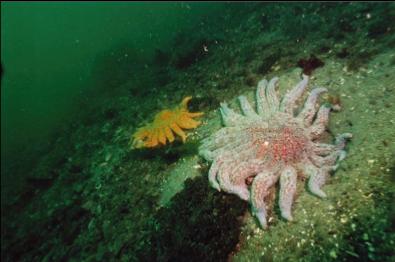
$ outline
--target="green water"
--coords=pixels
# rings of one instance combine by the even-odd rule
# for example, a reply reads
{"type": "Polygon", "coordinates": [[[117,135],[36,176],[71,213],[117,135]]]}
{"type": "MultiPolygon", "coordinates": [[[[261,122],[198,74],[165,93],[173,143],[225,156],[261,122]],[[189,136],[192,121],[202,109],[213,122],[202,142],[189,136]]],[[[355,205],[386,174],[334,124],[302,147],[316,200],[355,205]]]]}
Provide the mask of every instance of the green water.
{"type": "MultiPolygon", "coordinates": [[[[181,2],[1,2],[1,61],[3,72],[1,83],[1,261],[395,261],[395,218],[395,105],[395,3],[270,3],[248,2],[239,3],[181,2]],[[251,204],[235,195],[214,190],[207,177],[212,163],[198,154],[202,140],[213,135],[224,125],[218,109],[223,101],[239,114],[238,96],[244,95],[255,109],[255,91],[259,80],[279,77],[278,96],[282,97],[299,82],[302,72],[312,74],[306,94],[316,87],[325,87],[329,92],[321,96],[317,103],[336,106],[320,142],[333,143],[336,134],[353,133],[345,149],[347,155],[322,188],[328,197],[321,200],[307,190],[305,173],[298,172],[296,193],[292,208],[293,222],[282,219],[277,183],[266,196],[268,229],[262,229],[251,208],[251,204]],[[154,130],[151,142],[156,139],[159,144],[152,148],[134,148],[132,143],[136,131],[154,121],[156,114],[166,109],[178,113],[180,101],[192,95],[187,109],[192,112],[204,112],[195,121],[202,121],[195,128],[185,129],[186,141],[175,131],[173,141],[161,142],[161,131],[154,130]],[[314,60],[320,67],[311,67],[314,60]]],[[[250,191],[256,173],[243,183],[250,191]]],[[[184,127],[196,122],[184,119],[184,127]]],[[[295,104],[302,106],[307,94],[295,104]]]]}
{"type": "MultiPolygon", "coordinates": [[[[198,22],[201,15],[208,15],[218,9],[223,4],[187,3],[165,3],[161,4],[139,3],[77,3],[73,4],[62,2],[51,3],[39,2],[34,3],[21,2],[17,3],[2,3],[1,8],[1,58],[5,73],[2,80],[1,99],[1,129],[2,175],[8,165],[13,165],[16,161],[17,169],[24,165],[32,166],[37,158],[34,156],[38,150],[49,146],[49,137],[64,121],[73,121],[73,117],[83,114],[76,109],[75,102],[84,90],[91,88],[101,76],[94,75],[93,69],[95,58],[101,53],[121,46],[129,48],[123,53],[115,53],[121,58],[129,52],[139,57],[138,63],[148,62],[153,55],[155,48],[168,49],[172,39],[184,29],[198,22]],[[19,163],[22,158],[26,160],[23,164],[19,163]]],[[[109,71],[99,73],[111,75],[109,71]]],[[[95,96],[94,91],[87,95],[95,96]]]]}

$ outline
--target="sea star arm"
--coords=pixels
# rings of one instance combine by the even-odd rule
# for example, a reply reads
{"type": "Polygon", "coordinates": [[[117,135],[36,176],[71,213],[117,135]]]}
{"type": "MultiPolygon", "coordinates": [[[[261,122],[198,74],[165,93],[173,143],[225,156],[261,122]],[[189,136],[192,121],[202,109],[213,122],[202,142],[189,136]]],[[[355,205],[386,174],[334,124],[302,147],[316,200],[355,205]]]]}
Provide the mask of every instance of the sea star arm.
{"type": "Polygon", "coordinates": [[[304,107],[300,114],[297,117],[304,121],[305,126],[310,126],[314,117],[316,113],[316,103],[318,98],[321,93],[326,92],[327,92],[327,88],[316,88],[311,91],[311,92],[304,105],[304,107]]]}
{"type": "Polygon", "coordinates": [[[239,162],[237,163],[228,163],[218,174],[217,179],[219,183],[221,189],[226,192],[238,195],[242,199],[247,201],[249,198],[249,192],[247,187],[245,183],[245,179],[249,176],[248,173],[248,167],[245,162],[239,162]],[[237,177],[236,181],[231,181],[231,175],[237,172],[237,177]]]}
{"type": "Polygon", "coordinates": [[[157,129],[153,129],[150,133],[146,142],[145,143],[146,147],[155,147],[158,143],[158,131],[157,129]]]}
{"type": "Polygon", "coordinates": [[[171,131],[170,127],[166,126],[164,130],[166,137],[169,141],[170,143],[174,141],[175,138],[172,131],[171,131]]]}
{"type": "Polygon", "coordinates": [[[262,165],[261,161],[255,159],[247,161],[242,161],[235,163],[229,163],[225,168],[224,172],[219,172],[218,179],[220,186],[224,191],[238,195],[242,199],[248,201],[250,196],[246,182],[247,178],[256,174],[261,169],[262,165]]]}
{"type": "Polygon", "coordinates": [[[211,186],[219,191],[221,191],[220,185],[219,184],[217,180],[217,175],[219,171],[221,168],[222,161],[221,161],[217,159],[215,160],[214,160],[210,168],[208,175],[209,182],[211,186]]]}
{"type": "Polygon", "coordinates": [[[207,149],[199,149],[199,155],[200,155],[205,159],[208,161],[213,161],[215,158],[215,154],[211,151],[207,149]]]}
{"type": "Polygon", "coordinates": [[[233,127],[226,127],[226,128],[219,130],[216,134],[211,137],[204,140],[199,148],[199,154],[205,158],[206,160],[211,161],[220,155],[224,157],[229,157],[231,158],[237,155],[237,158],[241,161],[246,160],[250,157],[254,157],[253,156],[254,151],[249,150],[254,147],[253,142],[245,139],[245,137],[239,135],[238,129],[233,127]],[[229,133],[227,129],[235,131],[229,133]]]}
{"type": "Polygon", "coordinates": [[[186,115],[191,118],[198,117],[202,116],[203,115],[205,114],[202,112],[185,112],[186,115]]]}
{"type": "Polygon", "coordinates": [[[253,141],[246,141],[240,138],[236,138],[236,139],[230,142],[225,146],[212,151],[213,157],[220,156],[225,159],[233,159],[233,161],[238,162],[249,161],[252,159],[256,159],[256,150],[254,150],[254,145],[253,141]]]}
{"type": "Polygon", "coordinates": [[[333,150],[336,150],[336,146],[331,144],[321,143],[313,143],[313,151],[316,155],[323,156],[329,155],[333,150]]]}
{"type": "Polygon", "coordinates": [[[316,166],[321,167],[329,166],[333,166],[340,157],[343,159],[344,159],[343,152],[346,152],[343,150],[338,150],[331,152],[329,155],[324,157],[316,155],[310,156],[310,159],[316,166]]]}
{"type": "Polygon", "coordinates": [[[345,147],[346,143],[346,141],[352,138],[352,134],[350,133],[342,133],[344,134],[339,134],[336,138],[335,144],[338,149],[343,149],[345,147]]]}
{"type": "Polygon", "coordinates": [[[191,129],[195,128],[201,124],[201,122],[188,117],[189,116],[183,115],[181,117],[176,120],[177,125],[181,128],[186,129],[191,129]]]}
{"type": "Polygon", "coordinates": [[[182,130],[176,123],[172,123],[170,126],[170,127],[176,134],[180,136],[183,142],[187,141],[186,140],[186,135],[182,130]]]}
{"type": "Polygon", "coordinates": [[[308,188],[310,192],[317,196],[321,198],[325,198],[326,194],[321,190],[321,186],[325,184],[327,175],[328,175],[326,170],[320,169],[316,167],[312,164],[308,163],[304,165],[303,170],[304,168],[304,173],[309,177],[308,184],[308,188]]]}
{"type": "Polygon", "coordinates": [[[267,102],[269,106],[269,109],[271,113],[277,112],[279,108],[279,101],[275,90],[278,84],[279,78],[277,77],[275,77],[270,80],[266,89],[266,96],[267,102]]]}
{"type": "Polygon", "coordinates": [[[288,221],[292,221],[291,208],[293,203],[294,197],[296,190],[297,176],[297,172],[294,167],[288,166],[281,171],[280,180],[280,187],[279,204],[281,212],[282,217],[288,220],[288,221]]]}
{"type": "Polygon", "coordinates": [[[295,106],[296,101],[302,96],[308,84],[309,77],[308,76],[303,74],[303,79],[289,92],[285,95],[283,100],[281,101],[280,110],[280,111],[288,113],[292,115],[293,115],[293,111],[295,106]]]}
{"type": "MultiPolygon", "coordinates": [[[[337,150],[341,150],[345,147],[346,143],[346,141],[352,137],[352,134],[348,133],[343,133],[345,134],[341,134],[336,137],[335,145],[323,143],[313,143],[313,151],[316,155],[321,156],[327,156],[331,154],[333,152],[337,150]]],[[[340,162],[343,159],[339,159],[340,162]]]]}
{"type": "Polygon", "coordinates": [[[223,121],[225,126],[237,126],[242,120],[242,116],[236,113],[231,109],[227,106],[227,103],[221,103],[220,106],[221,104],[220,110],[223,121]]]}
{"type": "Polygon", "coordinates": [[[239,132],[243,129],[240,127],[225,127],[223,128],[222,128],[216,132],[211,136],[203,140],[201,145],[200,150],[205,150],[207,149],[211,151],[223,147],[229,143],[229,141],[233,141],[239,137],[240,136],[239,132]]]}
{"type": "Polygon", "coordinates": [[[266,205],[263,199],[269,194],[269,188],[276,183],[278,179],[278,175],[273,172],[263,171],[256,176],[253,181],[251,188],[251,201],[253,214],[257,217],[262,228],[266,228],[267,224],[266,215],[267,217],[266,205]]]}
{"type": "Polygon", "coordinates": [[[315,120],[311,127],[309,129],[311,138],[314,139],[318,138],[325,130],[327,126],[329,119],[330,107],[329,107],[326,105],[322,105],[319,110],[318,112],[315,120]]]}
{"type": "Polygon", "coordinates": [[[189,101],[192,99],[192,96],[187,96],[189,97],[185,97],[180,104],[180,107],[186,109],[189,101]]]}
{"type": "Polygon", "coordinates": [[[163,145],[167,144],[166,143],[166,137],[164,129],[158,129],[158,139],[159,143],[161,143],[163,145]]]}
{"type": "Polygon", "coordinates": [[[268,83],[268,82],[265,78],[258,83],[258,84],[256,92],[257,108],[258,115],[259,115],[265,119],[268,119],[270,115],[269,107],[266,98],[266,90],[268,83]]]}
{"type": "Polygon", "coordinates": [[[252,108],[250,104],[245,96],[240,96],[238,97],[243,114],[248,117],[253,117],[253,118],[258,116],[254,110],[252,108]]]}
{"type": "Polygon", "coordinates": [[[325,183],[328,175],[327,171],[323,170],[317,170],[316,172],[311,175],[309,180],[308,183],[308,187],[311,192],[317,196],[323,198],[327,197],[326,196],[325,192],[322,191],[321,188],[325,183]]]}

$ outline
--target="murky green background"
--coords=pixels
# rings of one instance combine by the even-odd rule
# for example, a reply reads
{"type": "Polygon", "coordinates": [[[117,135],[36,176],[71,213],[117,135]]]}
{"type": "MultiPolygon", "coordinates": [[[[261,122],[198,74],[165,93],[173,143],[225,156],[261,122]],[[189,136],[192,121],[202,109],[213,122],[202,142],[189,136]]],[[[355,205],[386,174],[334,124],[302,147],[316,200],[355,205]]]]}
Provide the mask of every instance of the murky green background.
{"type": "MultiPolygon", "coordinates": [[[[5,167],[13,165],[31,167],[37,158],[35,152],[49,145],[49,137],[64,121],[78,121],[81,108],[76,108],[76,103],[84,90],[94,87],[87,95],[94,97],[96,95],[94,85],[101,76],[96,75],[93,68],[96,57],[101,53],[113,48],[121,47],[121,53],[114,54],[115,59],[121,59],[129,54],[133,59],[137,56],[140,60],[134,63],[143,63],[152,59],[155,48],[168,49],[172,39],[186,28],[198,22],[202,15],[210,15],[221,7],[222,3],[137,3],[113,2],[91,3],[83,2],[70,4],[65,2],[50,3],[46,2],[1,3],[1,59],[5,72],[2,80],[1,99],[1,145],[2,177],[5,172],[5,167]]],[[[99,73],[111,75],[111,71],[99,73]]]]}

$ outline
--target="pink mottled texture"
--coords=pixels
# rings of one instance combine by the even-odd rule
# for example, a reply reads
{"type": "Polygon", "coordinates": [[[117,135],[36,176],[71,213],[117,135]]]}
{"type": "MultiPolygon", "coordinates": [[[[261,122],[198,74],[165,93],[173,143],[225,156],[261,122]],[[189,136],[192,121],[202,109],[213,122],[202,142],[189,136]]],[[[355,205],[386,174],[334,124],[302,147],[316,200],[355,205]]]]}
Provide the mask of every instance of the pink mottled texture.
{"type": "Polygon", "coordinates": [[[296,189],[298,171],[303,172],[308,179],[308,188],[314,195],[323,198],[327,195],[320,189],[325,183],[330,171],[336,170],[338,164],[345,156],[344,146],[347,139],[351,138],[351,134],[347,133],[338,135],[334,144],[319,143],[319,139],[326,129],[331,109],[330,105],[323,105],[317,109],[317,101],[320,94],[327,91],[325,88],[316,88],[311,91],[299,113],[295,114],[297,107],[297,102],[303,95],[307,88],[309,80],[309,76],[303,75],[303,80],[287,93],[280,102],[276,92],[278,78],[274,78],[269,81],[263,80],[259,82],[256,92],[256,111],[252,107],[244,96],[239,97],[242,114],[237,113],[228,107],[226,103],[222,103],[220,110],[224,124],[222,128],[209,137],[205,139],[199,149],[199,154],[212,163],[208,176],[210,185],[218,190],[238,195],[242,199],[251,202],[253,213],[263,228],[267,227],[267,214],[265,198],[269,193],[269,189],[279,182],[280,186],[279,194],[279,204],[282,217],[290,221],[292,217],[291,211],[296,189]]]}

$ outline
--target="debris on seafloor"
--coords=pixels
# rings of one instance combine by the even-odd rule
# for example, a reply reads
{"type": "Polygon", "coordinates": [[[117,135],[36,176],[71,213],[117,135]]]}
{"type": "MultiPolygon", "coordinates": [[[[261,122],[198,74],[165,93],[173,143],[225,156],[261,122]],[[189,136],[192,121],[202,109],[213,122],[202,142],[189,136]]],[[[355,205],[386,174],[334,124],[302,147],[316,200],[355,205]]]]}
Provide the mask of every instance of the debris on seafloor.
{"type": "Polygon", "coordinates": [[[303,69],[303,74],[306,75],[310,76],[314,70],[320,67],[322,67],[326,64],[324,62],[312,54],[311,53],[310,58],[306,59],[300,59],[297,64],[298,66],[299,67],[303,69]]]}

